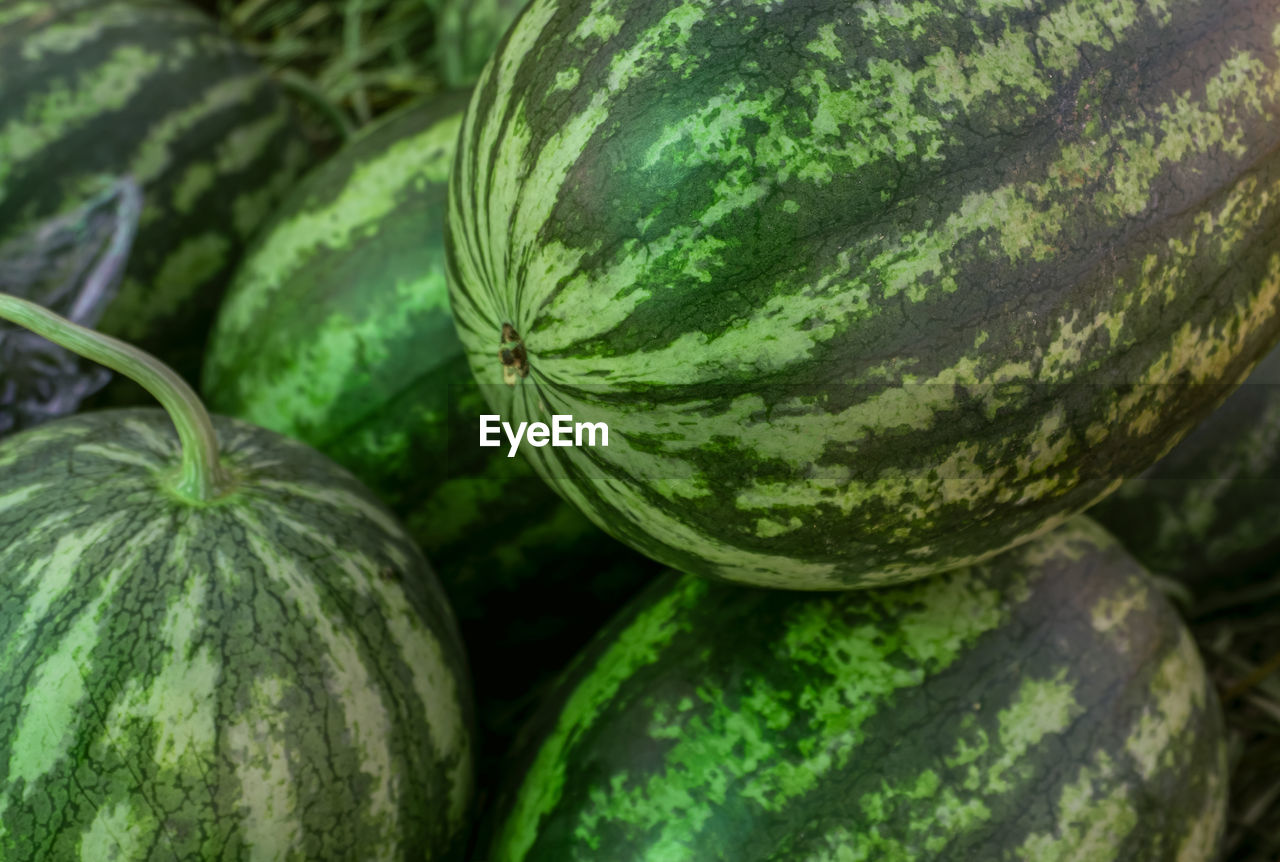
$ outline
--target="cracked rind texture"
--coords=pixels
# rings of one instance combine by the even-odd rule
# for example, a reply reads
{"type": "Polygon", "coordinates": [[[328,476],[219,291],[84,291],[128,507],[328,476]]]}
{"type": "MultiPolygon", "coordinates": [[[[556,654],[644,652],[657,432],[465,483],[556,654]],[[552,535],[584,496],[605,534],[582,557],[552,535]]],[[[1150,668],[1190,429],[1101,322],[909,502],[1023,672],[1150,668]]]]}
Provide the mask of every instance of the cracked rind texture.
{"type": "Polygon", "coordinates": [[[886,585],[977,561],[1043,533],[1143,471],[1243,378],[1280,332],[1280,6],[1261,0],[1083,0],[860,4],[798,0],[536,0],[520,15],[475,86],[451,180],[447,245],[452,308],[474,371],[495,411],[516,423],[564,413],[611,427],[608,448],[530,448],[528,457],[547,480],[605,530],[676,570],[744,583],[802,590],[886,585]],[[504,323],[521,335],[529,372],[507,385],[497,354],[504,323]]]}
{"type": "MultiPolygon", "coordinates": [[[[0,51],[4,96],[0,103],[0,237],[13,237],[45,217],[74,208],[100,189],[101,179],[129,175],[142,187],[144,207],[123,283],[97,328],[147,349],[196,383],[206,333],[235,264],[251,236],[313,158],[286,100],[261,67],[204,13],[174,0],[54,0],[40,3],[0,0],[0,51]]],[[[145,402],[142,390],[119,380],[96,403],[145,402]]]]}
{"type": "Polygon", "coordinates": [[[0,440],[0,857],[11,862],[57,859],[396,860],[457,858],[466,831],[473,770],[470,686],[453,616],[428,565],[390,513],[347,472],[301,444],[244,423],[216,419],[225,465],[239,482],[231,496],[202,506],[180,502],[161,486],[178,461],[176,433],[164,412],[139,408],[72,417],[0,440]]]}
{"type": "Polygon", "coordinates": [[[1113,495],[1091,509],[1089,514],[1113,532],[1149,570],[1178,579],[1196,590],[1228,589],[1274,576],[1274,562],[1280,558],[1280,351],[1277,347],[1264,358],[1245,381],[1223,404],[1175,446],[1171,452],[1140,476],[1127,482],[1113,495]]]}
{"type": "Polygon", "coordinates": [[[400,516],[439,576],[457,614],[475,676],[486,764],[499,758],[534,692],[575,654],[604,622],[662,568],[608,536],[555,494],[521,457],[506,458],[507,449],[478,448],[478,416],[487,412],[454,331],[445,283],[442,235],[447,178],[467,93],[432,98],[377,125],[298,184],[260,235],[238,270],[210,338],[202,392],[213,410],[280,432],[313,446],[350,470],[400,516]]]}
{"type": "Polygon", "coordinates": [[[979,565],[906,586],[822,595],[736,587],[671,573],[632,604],[581,655],[531,727],[477,859],[486,862],[926,862],[930,860],[1170,860],[1208,862],[1216,857],[1226,821],[1227,763],[1221,711],[1190,634],[1140,566],[1098,525],[1079,516],[1048,535],[979,565]]]}

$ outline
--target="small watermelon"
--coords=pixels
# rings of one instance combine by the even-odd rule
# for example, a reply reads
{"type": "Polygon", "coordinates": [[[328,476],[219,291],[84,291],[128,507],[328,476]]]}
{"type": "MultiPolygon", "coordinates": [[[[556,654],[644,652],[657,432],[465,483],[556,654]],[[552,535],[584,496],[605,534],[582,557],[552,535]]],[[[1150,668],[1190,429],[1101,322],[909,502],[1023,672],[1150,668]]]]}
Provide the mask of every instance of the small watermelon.
{"type": "Polygon", "coordinates": [[[402,526],[354,477],[314,450],[262,428],[208,415],[176,374],[127,346],[0,294],[0,313],[147,385],[168,409],[101,410],[60,419],[0,440],[0,857],[9,862],[190,859],[433,860],[456,858],[466,840],[473,776],[470,686],[456,625],[439,584],[402,526]]]}

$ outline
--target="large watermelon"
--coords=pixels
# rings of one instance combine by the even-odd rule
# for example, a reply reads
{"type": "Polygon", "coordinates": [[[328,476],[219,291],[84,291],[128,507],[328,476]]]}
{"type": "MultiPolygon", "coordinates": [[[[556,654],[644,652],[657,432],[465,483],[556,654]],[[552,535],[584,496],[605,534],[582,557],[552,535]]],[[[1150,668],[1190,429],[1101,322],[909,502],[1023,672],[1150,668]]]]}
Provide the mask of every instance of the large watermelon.
{"type": "Polygon", "coordinates": [[[451,858],[462,847],[472,786],[471,702],[464,658],[449,607],[425,560],[389,512],[346,471],[302,444],[238,421],[218,419],[211,429],[190,392],[170,400],[173,421],[156,409],[111,410],[65,418],[0,440],[0,857],[7,861],[200,859],[415,860],[451,858]]]}
{"type": "Polygon", "coordinates": [[[459,143],[448,221],[453,310],[474,370],[495,411],[514,426],[563,414],[609,427],[609,445],[526,448],[539,472],[603,528],[677,570],[761,585],[818,589],[891,583],[982,559],[1044,531],[1148,467],[1280,337],[1280,6],[1270,0],[850,3],[833,0],[537,0],[520,16],[478,82],[459,143]]]}
{"type": "MultiPolygon", "coordinates": [[[[0,0],[0,240],[16,235],[43,218],[72,209],[96,189],[102,175],[130,175],[142,188],[146,204],[121,292],[101,319],[100,328],[151,350],[193,381],[197,378],[204,337],[233,267],[247,240],[306,165],[310,154],[284,99],[253,60],[217,28],[205,14],[178,0],[0,0]]],[[[137,400],[142,393],[123,385],[112,387],[117,399],[137,400]]]]}
{"type": "Polygon", "coordinates": [[[1241,585],[1244,581],[1271,576],[1280,557],[1280,347],[1267,355],[1240,388],[1161,460],[1089,512],[1108,529],[1149,569],[1178,579],[1200,591],[1241,585]]]}
{"type": "Polygon", "coordinates": [[[523,460],[476,446],[478,416],[486,411],[449,316],[442,239],[447,174],[466,97],[464,93],[420,104],[376,126],[308,177],[288,198],[238,270],[208,345],[203,391],[213,409],[289,435],[319,449],[356,474],[400,515],[440,576],[456,610],[475,674],[487,755],[497,758],[537,684],[568,661],[598,627],[659,568],[600,531],[552,491],[523,460]]]}
{"type": "Polygon", "coordinates": [[[531,743],[497,809],[493,838],[476,858],[491,862],[956,862],[964,860],[1206,862],[1214,859],[1225,824],[1227,768],[1221,712],[1189,633],[1140,567],[1097,525],[1081,518],[1044,537],[977,566],[896,588],[818,596],[715,584],[694,576],[665,577],[608,627],[575,664],[530,731],[531,743]]]}

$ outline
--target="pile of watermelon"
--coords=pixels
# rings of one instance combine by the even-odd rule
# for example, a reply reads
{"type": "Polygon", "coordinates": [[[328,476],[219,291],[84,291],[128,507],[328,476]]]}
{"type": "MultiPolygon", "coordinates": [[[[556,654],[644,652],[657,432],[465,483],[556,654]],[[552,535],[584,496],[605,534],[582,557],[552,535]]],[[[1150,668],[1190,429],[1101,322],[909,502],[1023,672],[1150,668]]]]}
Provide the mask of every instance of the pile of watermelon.
{"type": "Polygon", "coordinates": [[[316,144],[299,118],[317,98],[189,0],[0,0],[0,603],[0,860],[432,860],[436,862],[798,862],[1025,860],[1247,862],[1275,858],[1280,783],[1238,811],[1230,792],[1243,764],[1277,755],[1280,744],[1241,750],[1222,706],[1280,690],[1280,654],[1215,680],[1187,609],[1228,592],[1266,609],[1280,597],[1280,6],[1259,0],[853,3],[830,0],[431,0],[439,90],[382,113],[334,152],[316,144]]]}

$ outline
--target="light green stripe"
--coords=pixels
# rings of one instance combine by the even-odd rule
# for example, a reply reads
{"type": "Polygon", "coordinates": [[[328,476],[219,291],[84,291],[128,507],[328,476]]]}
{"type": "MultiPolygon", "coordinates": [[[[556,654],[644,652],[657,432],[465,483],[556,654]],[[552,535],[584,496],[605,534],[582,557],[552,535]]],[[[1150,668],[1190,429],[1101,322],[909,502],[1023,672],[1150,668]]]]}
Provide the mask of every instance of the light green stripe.
{"type": "Polygon", "coordinates": [[[239,125],[221,140],[214,154],[218,172],[225,175],[244,171],[253,165],[268,148],[268,143],[291,120],[291,113],[282,105],[277,110],[250,123],[239,125]]]}
{"type": "MultiPolygon", "coordinates": [[[[57,20],[24,33],[19,54],[22,60],[31,63],[39,62],[48,55],[69,54],[90,43],[101,39],[107,28],[135,22],[138,14],[127,6],[107,4],[90,18],[84,17],[61,21],[57,20]]],[[[36,16],[43,12],[46,17],[50,10],[47,3],[35,4],[18,4],[17,9],[6,14],[0,12],[0,24],[23,18],[39,20],[36,16]]]]}
{"type": "Polygon", "coordinates": [[[179,179],[173,191],[172,205],[175,212],[185,215],[190,215],[201,197],[216,185],[218,177],[212,165],[207,162],[199,162],[189,165],[179,179]]]}
{"type": "MultiPolygon", "coordinates": [[[[275,491],[283,495],[294,495],[322,505],[336,513],[348,513],[352,520],[366,521],[386,535],[395,536],[403,535],[403,529],[394,515],[365,495],[340,487],[316,485],[301,481],[285,481],[255,477],[255,486],[275,491]]],[[[387,543],[379,549],[391,558],[394,564],[407,569],[409,561],[404,552],[393,543],[387,543]]],[[[254,463],[245,465],[246,470],[259,465],[254,463]]],[[[271,518],[275,519],[280,516],[273,511],[271,518]]]]}
{"type": "Polygon", "coordinates": [[[78,856],[81,862],[102,862],[106,860],[136,860],[145,859],[145,851],[158,826],[154,811],[134,805],[128,799],[100,806],[91,824],[82,836],[78,850],[78,856]]]}
{"type": "Polygon", "coordinates": [[[707,590],[707,582],[687,577],[680,585],[638,616],[619,636],[598,661],[593,672],[577,686],[562,708],[557,726],[542,744],[522,783],[520,792],[501,828],[494,862],[518,862],[526,857],[537,836],[539,820],[557,806],[565,787],[565,756],[581,733],[590,728],[615,695],[638,669],[658,661],[663,650],[683,629],[679,622],[680,614],[697,603],[707,590]]]}
{"type": "MultiPolygon", "coordinates": [[[[23,698],[20,715],[10,749],[8,782],[26,781],[28,794],[38,780],[57,766],[74,742],[75,730],[84,718],[87,677],[94,671],[86,663],[98,640],[103,620],[103,609],[109,605],[127,572],[143,565],[142,560],[150,545],[164,540],[171,525],[166,517],[143,525],[130,544],[121,548],[117,563],[97,582],[98,591],[70,625],[57,643],[57,648],[40,662],[32,674],[29,687],[23,698]]],[[[81,548],[88,547],[90,541],[103,542],[116,522],[105,517],[84,532],[81,548]]],[[[10,796],[0,796],[0,823],[10,796]]]]}
{"type": "Polygon", "coordinates": [[[135,45],[118,46],[103,64],[80,72],[72,86],[61,80],[50,82],[43,95],[31,99],[22,115],[0,127],[0,199],[4,198],[4,186],[16,166],[42,151],[63,136],[129,103],[161,67],[164,57],[135,45]]]}
{"type": "MultiPolygon", "coordinates": [[[[956,577],[912,593],[911,600],[880,610],[894,619],[893,627],[874,619],[852,627],[832,612],[830,601],[816,601],[800,607],[779,647],[792,667],[813,667],[816,683],[797,693],[776,689],[764,676],[742,681],[746,702],[739,707],[728,704],[723,691],[701,687],[691,710],[654,714],[649,735],[675,741],[664,755],[664,766],[645,780],[595,796],[579,815],[574,833],[591,837],[605,824],[645,833],[649,855],[655,859],[701,862],[689,847],[689,834],[702,828],[729,794],[753,802],[762,812],[783,812],[796,797],[815,791],[825,776],[845,768],[867,736],[862,726],[881,711],[896,692],[920,686],[927,672],[939,673],[956,661],[979,636],[1002,625],[1017,597],[1006,604],[982,580],[956,577]],[[798,724],[809,727],[815,744],[799,757],[776,748],[777,730],[798,724]]],[[[875,820],[877,807],[916,783],[922,774],[884,788],[879,800],[867,797],[865,815],[875,820]]],[[[1044,703],[1024,708],[1019,716],[1049,727],[1044,703]]],[[[1032,729],[1022,728],[1022,736],[1005,740],[1012,745],[1027,745],[1036,738],[1032,729]]],[[[636,640],[633,648],[657,649],[636,640]]]]}
{"type": "MultiPolygon", "coordinates": [[[[672,547],[695,548],[712,567],[731,567],[740,583],[804,589],[841,586],[833,564],[806,562],[781,554],[757,553],[745,561],[738,550],[708,542],[708,536],[679,517],[672,517],[650,503],[647,493],[658,493],[677,501],[697,500],[712,494],[707,479],[690,459],[651,453],[649,458],[633,449],[623,433],[613,435],[608,449],[564,448],[554,450],[559,458],[545,457],[546,449],[528,450],[535,470],[599,527],[608,530],[608,525],[579,485],[580,481],[592,495],[611,501],[618,510],[627,512],[632,526],[648,535],[662,536],[672,547]],[[602,456],[611,463],[625,465],[628,477],[622,481],[602,471],[590,458],[602,456]],[[567,478],[570,464],[581,472],[573,482],[567,478]]],[[[554,413],[571,413],[579,423],[600,421],[589,405],[557,403],[553,390],[545,389],[546,400],[530,386],[516,386],[511,404],[498,410],[502,415],[547,422],[554,413]]],[[[684,447],[682,437],[707,429],[697,403],[690,403],[672,418],[673,410],[651,413],[669,434],[664,450],[675,453],[684,447]]],[[[642,428],[610,419],[611,426],[636,433],[642,428]]],[[[645,422],[640,412],[627,414],[627,421],[645,422]]]]}
{"type": "Polygon", "coordinates": [[[302,826],[287,742],[279,731],[290,719],[290,711],[285,702],[292,687],[292,681],[271,678],[258,678],[251,681],[248,708],[225,727],[225,746],[233,762],[243,804],[243,813],[240,826],[246,842],[260,858],[283,859],[301,855],[302,826]]]}
{"type": "Polygon", "coordinates": [[[1189,632],[1180,627],[1177,647],[1165,656],[1153,672],[1149,686],[1151,695],[1133,730],[1125,739],[1125,748],[1136,763],[1143,778],[1150,780],[1160,771],[1174,769],[1185,745],[1174,744],[1174,740],[1185,737],[1194,720],[1205,710],[1205,672],[1200,660],[1196,645],[1189,632]]]}
{"type": "Polygon", "coordinates": [[[155,457],[156,449],[138,449],[123,443],[85,443],[77,447],[77,453],[94,457],[113,464],[141,468],[145,470],[153,470],[164,464],[155,457]]]}
{"type": "Polygon", "coordinates": [[[219,328],[229,333],[251,331],[255,320],[279,289],[288,284],[296,271],[323,249],[339,249],[362,240],[401,203],[402,194],[421,183],[445,183],[452,162],[461,114],[437,122],[421,134],[394,143],[380,157],[363,162],[354,169],[337,196],[322,208],[296,214],[273,227],[242,269],[220,314],[219,328]]]}
{"type": "Polygon", "coordinates": [[[139,183],[145,185],[153,181],[173,165],[178,154],[173,151],[178,141],[198,124],[209,117],[235,108],[247,100],[265,82],[261,73],[255,72],[222,81],[206,90],[198,99],[152,123],[141,142],[130,165],[130,174],[139,183]]]}
{"type": "Polygon", "coordinates": [[[40,450],[59,441],[67,445],[74,445],[75,440],[88,436],[92,433],[91,429],[77,423],[51,423],[43,426],[40,435],[20,433],[12,434],[0,440],[0,467],[8,467],[30,457],[31,452],[40,450]]]}
{"type": "MultiPolygon", "coordinates": [[[[210,590],[209,572],[191,571],[181,591],[169,602],[159,634],[167,648],[165,661],[144,690],[135,678],[128,679],[112,703],[104,725],[102,744],[111,747],[112,740],[136,737],[135,725],[139,721],[152,724],[157,746],[149,754],[164,775],[192,774],[204,768],[216,758],[215,740],[216,698],[215,693],[221,671],[220,661],[214,656],[211,643],[197,644],[204,636],[202,621],[209,617],[206,603],[210,590]]],[[[155,537],[168,548],[164,565],[180,572],[190,567],[190,528],[155,537]]],[[[158,549],[150,548],[153,559],[158,549]]]]}
{"type": "Polygon", "coordinates": [[[69,526],[72,516],[66,511],[52,513],[28,529],[28,536],[57,535],[56,543],[49,555],[33,559],[24,556],[20,561],[12,558],[27,550],[19,543],[12,553],[0,553],[0,565],[11,571],[21,572],[14,585],[27,596],[22,619],[3,650],[4,663],[7,667],[14,657],[24,655],[32,646],[47,620],[49,613],[66,598],[79,563],[86,551],[112,536],[123,522],[123,514],[108,516],[83,529],[73,531],[69,526]]]}
{"type": "Polygon", "coordinates": [[[1054,829],[1032,835],[1010,853],[1010,858],[1030,862],[1111,862],[1125,838],[1139,824],[1130,789],[1125,781],[1123,773],[1106,752],[1096,752],[1073,782],[1063,788],[1052,803],[1054,829]],[[1109,792],[1098,794],[1098,787],[1111,788],[1109,792]]]}
{"type": "Polygon", "coordinates": [[[472,783],[470,741],[456,675],[441,643],[434,633],[423,625],[420,614],[409,604],[402,588],[389,584],[379,575],[377,562],[338,545],[329,534],[281,513],[276,513],[274,523],[288,530],[312,547],[325,552],[350,579],[351,586],[361,593],[371,593],[376,597],[380,616],[388,627],[404,661],[412,673],[413,685],[423,712],[427,717],[427,732],[440,759],[457,757],[449,766],[447,777],[450,784],[450,822],[457,830],[463,826],[472,783]]]}
{"type": "Polygon", "coordinates": [[[305,342],[297,345],[289,359],[294,373],[281,373],[276,366],[252,375],[252,385],[237,385],[236,414],[267,427],[302,439],[304,430],[326,427],[341,396],[351,392],[354,380],[370,378],[370,369],[390,368],[396,358],[390,352],[392,346],[406,342],[420,325],[424,315],[434,310],[448,314],[448,295],[443,268],[424,272],[420,278],[380,284],[357,315],[336,311],[311,329],[305,342]],[[299,390],[299,378],[306,380],[306,389],[299,390]]]}
{"type": "MultiPolygon", "coordinates": [[[[677,41],[708,13],[709,0],[680,4],[632,45],[615,51],[603,81],[585,110],[565,124],[534,157],[526,103],[517,104],[509,125],[500,122],[500,114],[509,107],[500,98],[493,103],[473,147],[480,155],[481,175],[469,177],[463,160],[460,184],[467,194],[465,217],[459,213],[457,224],[479,223],[485,240],[482,253],[490,272],[502,274],[510,247],[517,249],[539,249],[536,239],[545,224],[567,174],[590,139],[610,117],[614,94],[625,88],[633,79],[643,78],[668,39],[677,41]],[[492,154],[505,169],[490,177],[487,160],[492,154]],[[476,189],[486,190],[483,200],[470,199],[476,189]]],[[[489,77],[496,77],[499,93],[510,93],[522,58],[554,10],[551,4],[534,4],[513,28],[507,50],[488,65],[477,89],[484,88],[489,77]]],[[[530,261],[531,281],[546,288],[575,269],[582,254],[554,242],[530,261]]],[[[475,292],[471,300],[489,306],[484,309],[490,319],[510,320],[509,310],[492,306],[492,291],[475,292]]],[[[466,253],[459,262],[463,285],[484,284],[466,253]]],[[[531,290],[525,309],[538,305],[538,296],[531,290]]],[[[597,311],[583,306],[576,314],[592,317],[597,311]]],[[[513,321],[518,330],[531,322],[527,317],[513,321]]],[[[476,131],[473,117],[467,127],[472,135],[476,131]]],[[[451,219],[457,207],[451,204],[451,219]]]]}
{"type": "Polygon", "coordinates": [[[195,291],[221,273],[230,261],[233,245],[222,226],[215,229],[185,237],[176,247],[172,248],[155,276],[145,283],[135,278],[126,278],[120,289],[120,293],[108,312],[109,318],[101,326],[124,340],[137,340],[153,334],[156,321],[181,316],[184,305],[190,302],[195,291]]]}
{"type": "Polygon", "coordinates": [[[0,9],[0,27],[5,27],[13,23],[22,21],[47,11],[48,6],[46,0],[34,0],[34,2],[11,2],[7,8],[0,9]]]}
{"type": "MultiPolygon", "coordinates": [[[[327,692],[342,706],[342,718],[346,732],[346,745],[359,753],[362,776],[372,782],[366,790],[365,809],[359,814],[362,821],[375,825],[382,842],[363,848],[371,858],[390,858],[394,855],[398,816],[398,789],[394,777],[396,773],[389,744],[393,737],[391,719],[378,681],[372,679],[351,631],[339,629],[330,618],[316,580],[301,567],[294,554],[281,551],[279,537],[271,535],[252,513],[233,512],[244,530],[248,549],[272,577],[276,596],[297,614],[299,623],[313,633],[317,654],[328,668],[327,692]]],[[[276,810],[264,803],[258,806],[261,811],[270,811],[278,821],[292,819],[293,813],[276,810]]],[[[251,785],[247,790],[270,795],[272,784],[251,785]]],[[[258,824],[266,838],[274,831],[265,824],[258,824]]],[[[273,520],[271,527],[286,526],[273,520]]],[[[270,755],[271,746],[259,754],[270,755]]]]}
{"type": "MultiPolygon", "coordinates": [[[[1184,373],[1188,382],[1196,384],[1224,381],[1226,367],[1240,355],[1247,340],[1270,325],[1280,304],[1280,254],[1273,254],[1268,261],[1268,269],[1251,297],[1235,304],[1234,311],[1224,322],[1213,321],[1197,326],[1187,322],[1171,336],[1166,350],[1156,356],[1139,380],[1140,384],[1165,384],[1178,381],[1184,373]]],[[[1243,244],[1244,232],[1255,225],[1264,213],[1264,202],[1280,194],[1280,181],[1259,193],[1256,189],[1256,180],[1250,177],[1238,185],[1218,217],[1225,233],[1233,228],[1237,231],[1232,238],[1243,244]]],[[[1161,391],[1155,385],[1140,385],[1120,401],[1120,416],[1127,420],[1129,434],[1148,434],[1165,416],[1165,404],[1157,398],[1161,391]]],[[[1224,239],[1218,249],[1227,253],[1233,250],[1232,244],[1224,239]]],[[[1189,268],[1194,260],[1189,256],[1182,264],[1189,268]]]]}
{"type": "MultiPolygon", "coordinates": [[[[50,483],[37,483],[16,488],[16,489],[0,494],[0,514],[16,509],[20,509],[32,500],[48,494],[53,489],[50,483]]],[[[1,462],[0,466],[5,466],[1,462]]]]}
{"type": "Polygon", "coordinates": [[[1206,770],[1204,804],[1201,811],[1196,813],[1188,826],[1184,839],[1178,848],[1176,862],[1201,862],[1214,858],[1219,848],[1219,841],[1225,827],[1230,796],[1225,787],[1225,776],[1229,775],[1225,744],[1218,744],[1219,755],[1213,767],[1206,770]]]}
{"type": "Polygon", "coordinates": [[[0,11],[0,27],[20,21],[25,24],[19,55],[23,61],[34,64],[43,60],[50,66],[72,64],[77,51],[95,42],[111,40],[122,41],[120,31],[131,34],[143,32],[143,28],[152,28],[201,20],[197,11],[180,4],[139,6],[131,2],[97,2],[90,4],[78,3],[71,6],[63,6],[52,14],[49,2],[7,3],[10,8],[0,11]],[[70,57],[60,57],[56,55],[74,55],[70,57]]]}

